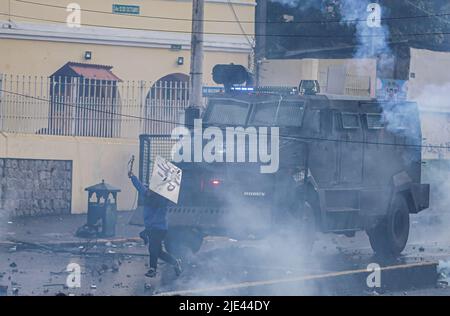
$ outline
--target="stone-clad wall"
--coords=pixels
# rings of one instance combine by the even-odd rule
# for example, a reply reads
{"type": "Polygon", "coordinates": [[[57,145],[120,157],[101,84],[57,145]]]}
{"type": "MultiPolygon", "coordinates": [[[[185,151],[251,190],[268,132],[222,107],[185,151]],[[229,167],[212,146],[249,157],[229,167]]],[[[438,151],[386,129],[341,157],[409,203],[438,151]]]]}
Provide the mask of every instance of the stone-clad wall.
{"type": "Polygon", "coordinates": [[[5,212],[9,215],[14,216],[64,214],[70,214],[71,210],[72,178],[72,161],[0,158],[0,212],[5,212]]]}

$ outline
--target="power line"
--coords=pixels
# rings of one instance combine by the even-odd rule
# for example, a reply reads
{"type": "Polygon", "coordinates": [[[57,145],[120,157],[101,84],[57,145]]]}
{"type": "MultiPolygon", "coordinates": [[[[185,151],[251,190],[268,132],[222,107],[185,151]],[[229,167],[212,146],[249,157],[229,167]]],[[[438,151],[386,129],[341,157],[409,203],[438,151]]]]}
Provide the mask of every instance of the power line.
{"type": "MultiPolygon", "coordinates": [[[[421,8],[415,4],[408,0],[405,0],[405,2],[409,4],[411,6],[427,14],[432,14],[431,12],[425,9],[421,8]]],[[[446,23],[449,24],[450,22],[449,20],[445,19],[444,19],[440,16],[436,17],[441,21],[446,23]]]]}
{"type": "MultiPolygon", "coordinates": [[[[350,19],[346,20],[334,19],[325,19],[323,20],[316,20],[294,21],[289,22],[285,21],[246,21],[241,20],[240,23],[245,24],[255,24],[259,23],[274,24],[329,24],[327,23],[348,24],[362,22],[366,22],[368,19],[350,19]]],[[[382,21],[397,20],[419,19],[450,16],[450,13],[437,13],[435,14],[429,13],[425,15],[407,16],[387,17],[381,19],[382,21]]],[[[174,21],[181,21],[192,22],[192,19],[188,18],[179,18],[164,16],[136,15],[120,14],[128,17],[139,18],[156,19],[174,21]]],[[[41,6],[65,9],[67,8],[64,6],[53,5],[22,0],[13,0],[17,2],[41,6]]],[[[226,20],[206,19],[201,20],[207,23],[236,23],[236,20],[226,20]]],[[[81,11],[95,13],[105,14],[117,16],[119,15],[111,12],[91,9],[81,9],[81,11]]]]}
{"type": "MultiPolygon", "coordinates": [[[[279,137],[286,140],[299,141],[318,141],[323,142],[346,143],[366,145],[379,145],[397,147],[406,147],[420,149],[426,148],[431,149],[443,149],[450,150],[450,146],[427,144],[429,145],[405,144],[401,144],[380,142],[349,140],[314,137],[291,136],[287,135],[279,135],[279,137]]],[[[179,122],[148,118],[135,115],[124,114],[98,109],[88,108],[73,104],[56,101],[55,103],[59,106],[63,105],[68,107],[82,109],[86,111],[90,111],[104,114],[108,114],[112,116],[116,116],[141,120],[162,123],[171,124],[182,127],[193,128],[194,126],[179,122]]],[[[52,103],[50,99],[36,97],[25,94],[2,89],[0,91],[9,94],[28,98],[39,101],[52,103]]],[[[243,131],[242,134],[247,135],[252,133],[243,131]]],[[[101,104],[104,105],[118,105],[116,104],[101,104]]],[[[227,127],[225,126],[217,125],[217,127],[227,127]]],[[[239,130],[234,132],[239,133],[239,130]]]]}
{"type": "MultiPolygon", "coordinates": [[[[236,12],[232,3],[231,4],[231,0],[227,0],[227,2],[234,16],[236,21],[238,24],[240,28],[242,33],[245,37],[250,46],[254,46],[253,45],[252,41],[250,41],[249,37],[246,33],[245,30],[242,25],[236,12]]],[[[254,38],[251,39],[254,40],[254,38]]]]}
{"type": "MultiPolygon", "coordinates": [[[[189,31],[173,30],[161,29],[139,28],[120,26],[93,24],[88,24],[84,23],[85,26],[130,30],[145,31],[163,32],[174,33],[191,34],[196,32],[189,31]]],[[[257,35],[267,37],[296,38],[313,38],[317,39],[342,38],[354,38],[356,35],[311,35],[289,34],[267,34],[263,35],[257,35]]],[[[427,33],[420,33],[398,34],[391,34],[391,37],[385,40],[389,40],[394,37],[410,37],[429,36],[450,35],[450,32],[431,32],[427,33]]],[[[12,17],[49,22],[62,24],[66,24],[66,22],[62,21],[39,18],[32,17],[28,16],[16,15],[11,14],[12,17]]],[[[235,36],[243,36],[242,33],[211,32],[210,32],[203,32],[203,34],[212,35],[235,36]]],[[[358,35],[358,37],[368,38],[375,37],[385,38],[385,34],[370,34],[364,35],[358,35]]],[[[8,16],[8,14],[4,12],[0,12],[0,15],[8,16]]],[[[247,34],[253,36],[257,36],[254,34],[247,34]]]]}

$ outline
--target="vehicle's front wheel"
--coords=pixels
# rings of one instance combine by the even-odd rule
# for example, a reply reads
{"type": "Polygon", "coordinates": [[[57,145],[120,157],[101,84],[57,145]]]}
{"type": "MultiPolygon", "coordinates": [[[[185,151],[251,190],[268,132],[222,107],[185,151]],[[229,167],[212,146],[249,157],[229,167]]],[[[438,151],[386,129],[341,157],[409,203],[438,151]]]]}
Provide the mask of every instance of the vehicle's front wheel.
{"type": "Polygon", "coordinates": [[[404,197],[398,194],[391,208],[385,218],[374,227],[368,230],[367,231],[371,246],[375,253],[386,256],[398,256],[403,251],[406,246],[409,235],[410,222],[409,217],[409,211],[408,206],[404,197]]]}

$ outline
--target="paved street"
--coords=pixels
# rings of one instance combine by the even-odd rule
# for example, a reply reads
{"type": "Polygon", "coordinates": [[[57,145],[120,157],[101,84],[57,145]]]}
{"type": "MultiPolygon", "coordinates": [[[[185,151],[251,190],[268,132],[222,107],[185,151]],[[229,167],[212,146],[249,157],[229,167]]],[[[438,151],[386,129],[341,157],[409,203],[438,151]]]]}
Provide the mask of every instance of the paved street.
{"type": "MultiPolygon", "coordinates": [[[[205,295],[211,294],[224,295],[236,294],[305,295],[319,294],[324,295],[342,294],[347,295],[445,295],[449,289],[432,286],[416,289],[410,287],[397,289],[383,289],[375,292],[365,289],[365,277],[361,279],[346,278],[338,287],[331,277],[323,282],[299,281],[288,281],[309,276],[318,276],[345,271],[357,271],[366,268],[368,264],[374,262],[384,266],[424,263],[450,259],[450,247],[447,237],[439,232],[438,226],[414,222],[411,240],[403,256],[397,260],[385,261],[373,256],[365,234],[359,234],[354,238],[320,234],[311,255],[306,256],[289,245],[281,245],[273,249],[266,240],[252,241],[237,241],[229,238],[207,237],[199,253],[185,261],[183,273],[178,279],[171,267],[161,264],[159,274],[154,280],[144,277],[147,268],[147,250],[141,242],[133,239],[140,228],[124,224],[129,214],[123,213],[117,229],[123,235],[110,242],[103,240],[84,241],[72,236],[70,231],[66,234],[50,232],[33,237],[32,231],[39,232],[38,227],[29,227],[30,231],[26,234],[28,222],[11,223],[9,230],[15,225],[22,225],[16,234],[6,233],[8,240],[36,240],[15,245],[3,242],[0,252],[0,285],[8,286],[7,295],[55,295],[59,294],[72,295],[168,295],[180,294],[205,295]],[[66,268],[69,263],[78,263],[81,268],[81,288],[69,289],[66,285],[67,273],[66,268]],[[431,227],[435,227],[433,237],[428,232],[431,227]],[[428,236],[436,239],[432,242],[428,241],[428,236]],[[50,242],[57,235],[57,241],[50,242]],[[265,281],[273,282],[268,286],[265,281]]],[[[84,216],[70,217],[72,225],[81,224],[84,216]]]]}

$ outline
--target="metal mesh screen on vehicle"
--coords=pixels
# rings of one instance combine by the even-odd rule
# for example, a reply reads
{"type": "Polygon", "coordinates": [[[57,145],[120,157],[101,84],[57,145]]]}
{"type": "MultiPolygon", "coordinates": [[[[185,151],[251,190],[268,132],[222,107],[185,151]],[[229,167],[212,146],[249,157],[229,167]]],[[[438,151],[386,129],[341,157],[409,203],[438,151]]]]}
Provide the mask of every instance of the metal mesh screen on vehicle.
{"type": "Polygon", "coordinates": [[[140,135],[140,148],[139,171],[139,179],[144,183],[148,184],[152,173],[154,160],[158,156],[171,160],[171,153],[173,145],[175,144],[177,140],[173,140],[170,135],[140,135]]]}

